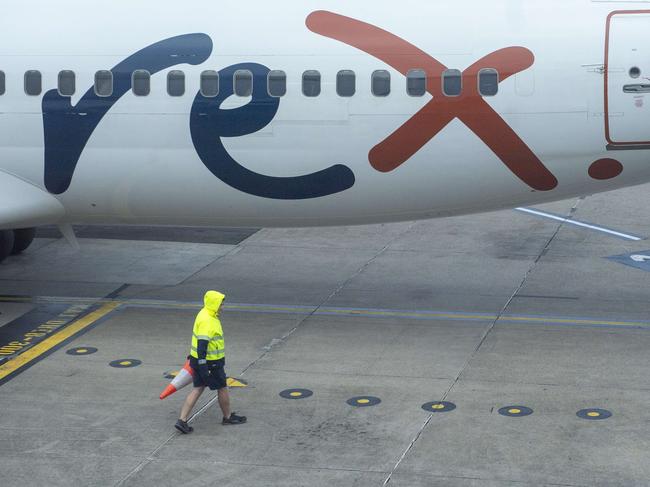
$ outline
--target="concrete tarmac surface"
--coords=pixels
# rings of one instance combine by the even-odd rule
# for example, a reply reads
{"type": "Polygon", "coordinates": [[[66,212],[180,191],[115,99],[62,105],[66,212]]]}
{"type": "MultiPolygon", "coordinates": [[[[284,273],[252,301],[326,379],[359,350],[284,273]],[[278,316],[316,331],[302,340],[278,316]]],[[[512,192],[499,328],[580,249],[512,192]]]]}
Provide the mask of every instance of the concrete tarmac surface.
{"type": "Polygon", "coordinates": [[[0,484],[4,486],[168,486],[187,485],[260,486],[582,486],[650,486],[650,244],[650,185],[537,207],[547,217],[513,210],[441,220],[361,227],[278,230],[220,230],[83,227],[78,252],[47,228],[27,251],[0,264],[0,484]],[[196,432],[184,437],[173,428],[188,388],[162,401],[157,398],[170,380],[164,376],[181,368],[189,348],[193,320],[207,289],[218,289],[228,296],[222,316],[227,346],[227,373],[247,386],[231,388],[233,409],[250,420],[243,426],[223,426],[214,393],[204,393],[191,422],[196,432]],[[313,393],[290,396],[295,388],[313,393]],[[566,216],[587,226],[561,221],[566,216]]]}

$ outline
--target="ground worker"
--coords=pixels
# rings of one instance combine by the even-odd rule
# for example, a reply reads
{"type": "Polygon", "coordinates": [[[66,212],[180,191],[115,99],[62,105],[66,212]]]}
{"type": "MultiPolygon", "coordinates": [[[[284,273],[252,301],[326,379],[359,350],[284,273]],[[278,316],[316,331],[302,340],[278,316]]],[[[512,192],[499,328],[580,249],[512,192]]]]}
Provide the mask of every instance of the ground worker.
{"type": "Polygon", "coordinates": [[[215,291],[208,291],[204,298],[204,306],[198,314],[194,324],[191,349],[189,358],[191,367],[195,371],[193,383],[194,387],[188,396],[181,410],[180,417],[174,426],[183,434],[191,433],[193,429],[187,422],[190,414],[196,403],[206,387],[218,391],[218,402],[223,414],[222,424],[226,425],[241,424],[246,422],[246,417],[237,415],[230,412],[230,402],[225,371],[225,352],[223,331],[219,316],[219,311],[225,298],[225,294],[215,291]]]}

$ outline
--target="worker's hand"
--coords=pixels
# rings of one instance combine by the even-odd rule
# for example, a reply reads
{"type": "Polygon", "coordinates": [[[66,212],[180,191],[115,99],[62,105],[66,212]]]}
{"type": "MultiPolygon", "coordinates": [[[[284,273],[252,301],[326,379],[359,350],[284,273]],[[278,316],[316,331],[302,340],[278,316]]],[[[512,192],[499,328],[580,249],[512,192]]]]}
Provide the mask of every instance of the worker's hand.
{"type": "Polygon", "coordinates": [[[208,379],[210,375],[210,372],[207,364],[200,364],[198,368],[199,377],[204,380],[204,381],[208,379]]]}

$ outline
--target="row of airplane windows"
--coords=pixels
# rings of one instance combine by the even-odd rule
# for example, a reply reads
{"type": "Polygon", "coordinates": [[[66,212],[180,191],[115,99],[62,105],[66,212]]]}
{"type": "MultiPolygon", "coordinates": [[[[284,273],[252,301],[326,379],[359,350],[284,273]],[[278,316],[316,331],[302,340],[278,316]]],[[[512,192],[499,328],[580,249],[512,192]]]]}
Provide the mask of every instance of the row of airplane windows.
{"type": "MultiPolygon", "coordinates": [[[[427,73],[421,69],[412,69],[407,73],[406,93],[412,97],[423,97],[427,91],[427,73]]],[[[442,75],[441,81],[443,94],[450,97],[461,96],[463,88],[463,79],[461,71],[456,69],[448,69],[442,75]]],[[[498,93],[499,75],[496,69],[487,68],[480,71],[478,77],[478,91],[483,96],[494,96],[498,93]]],[[[355,72],[351,70],[340,70],[336,76],[336,91],[339,97],[351,97],[355,95],[357,81],[355,72]]],[[[268,94],[273,97],[284,97],[287,92],[287,74],[280,70],[272,70],[267,74],[266,85],[268,94]]],[[[385,70],[375,70],[371,76],[371,93],[377,97],[387,97],[391,92],[391,73],[385,70]]],[[[254,74],[247,70],[237,70],[233,76],[233,89],[236,96],[247,97],[253,93],[254,74]]],[[[321,93],[322,76],[318,70],[309,70],[302,73],[302,94],[307,97],[318,97],[321,93]]],[[[100,97],[110,97],[113,93],[113,72],[106,70],[96,71],[94,78],[94,93],[100,97]]],[[[216,97],[219,93],[219,73],[208,69],[200,74],[200,92],[205,97],[216,97]]],[[[151,92],[151,74],[145,70],[137,70],[132,73],[131,85],[133,93],[137,96],[148,96],[151,92]]],[[[174,70],[167,73],[167,92],[169,96],[176,97],[184,96],[186,89],[186,79],[184,71],[174,70]]],[[[40,71],[30,70],[24,73],[24,92],[30,96],[39,96],[42,92],[42,75],[40,71]]],[[[58,73],[58,91],[63,96],[73,96],[76,91],[76,76],[74,71],[64,70],[58,73]]],[[[6,81],[5,72],[0,71],[0,95],[5,95],[6,81]]]]}

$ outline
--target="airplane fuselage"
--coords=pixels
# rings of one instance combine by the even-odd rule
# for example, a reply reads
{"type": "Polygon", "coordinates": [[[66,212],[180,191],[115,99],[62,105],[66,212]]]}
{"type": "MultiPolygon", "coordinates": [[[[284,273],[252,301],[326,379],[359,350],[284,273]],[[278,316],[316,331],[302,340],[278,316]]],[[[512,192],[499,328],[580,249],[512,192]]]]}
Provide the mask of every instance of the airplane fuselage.
{"type": "Polygon", "coordinates": [[[83,2],[15,4],[0,20],[0,68],[5,74],[5,91],[0,97],[0,170],[37,186],[60,202],[64,210],[58,222],[252,226],[296,226],[370,223],[429,218],[527,205],[650,182],[650,87],[650,13],[638,10],[638,4],[557,0],[548,1],[378,2],[330,0],[290,2],[279,11],[277,3],[257,1],[128,2],[119,0],[104,12],[83,2]],[[218,90],[210,92],[210,83],[218,78],[218,90]]]}

